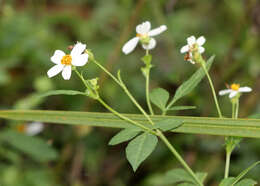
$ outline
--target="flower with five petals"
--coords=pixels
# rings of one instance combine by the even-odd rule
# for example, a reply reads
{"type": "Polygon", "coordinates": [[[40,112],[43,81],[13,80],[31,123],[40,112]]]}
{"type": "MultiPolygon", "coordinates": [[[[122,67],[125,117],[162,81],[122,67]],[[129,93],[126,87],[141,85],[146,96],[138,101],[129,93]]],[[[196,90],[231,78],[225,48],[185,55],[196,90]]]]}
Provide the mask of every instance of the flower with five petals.
{"type": "Polygon", "coordinates": [[[156,40],[152,37],[158,35],[165,31],[167,29],[166,25],[162,25],[159,27],[151,30],[151,23],[148,21],[146,21],[141,24],[137,25],[136,30],[136,37],[135,37],[130,40],[124,45],[122,49],[123,53],[128,54],[132,52],[135,48],[140,40],[141,44],[142,42],[142,47],[146,50],[150,50],[156,47],[156,40]]]}
{"type": "Polygon", "coordinates": [[[88,59],[88,54],[82,52],[84,52],[86,48],[86,45],[79,42],[72,48],[72,50],[70,54],[66,54],[62,51],[61,50],[57,50],[55,51],[53,56],[50,58],[53,63],[57,65],[54,66],[48,70],[47,74],[49,78],[50,78],[56,75],[62,71],[62,76],[64,79],[65,80],[69,80],[71,76],[72,66],[83,66],[87,63],[88,59]]]}

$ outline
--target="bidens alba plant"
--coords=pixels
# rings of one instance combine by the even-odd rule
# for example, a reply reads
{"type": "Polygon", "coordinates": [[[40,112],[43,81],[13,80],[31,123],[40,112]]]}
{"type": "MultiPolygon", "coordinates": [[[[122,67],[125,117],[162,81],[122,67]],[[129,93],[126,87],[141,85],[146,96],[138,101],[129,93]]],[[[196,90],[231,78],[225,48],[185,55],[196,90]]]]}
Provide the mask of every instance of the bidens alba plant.
{"type": "MultiPolygon", "coordinates": [[[[176,102],[192,91],[201,81],[206,76],[208,80],[219,117],[223,118],[214,86],[210,76],[209,72],[214,60],[214,55],[207,60],[202,54],[205,52],[204,44],[207,40],[202,36],[197,39],[193,36],[187,38],[187,44],[180,49],[180,53],[185,53],[184,59],[193,64],[198,64],[199,68],[188,80],[178,87],[172,99],[170,99],[170,93],[164,89],[158,88],[150,90],[149,85],[150,69],[153,67],[152,62],[152,55],[148,52],[156,46],[156,41],[153,37],[159,35],[168,29],[165,25],[160,26],[151,30],[151,23],[147,21],[136,26],[136,36],[128,41],[122,48],[123,54],[129,54],[134,50],[139,42],[141,43],[145,53],[141,60],[144,64],[141,71],[145,78],[145,92],[148,111],[141,106],[129,90],[121,77],[121,73],[119,70],[115,76],[110,72],[96,60],[95,55],[90,50],[86,50],[86,45],[79,42],[75,44],[69,55],[60,50],[56,50],[50,60],[55,64],[47,73],[50,78],[62,72],[62,77],[66,80],[70,80],[72,69],[82,82],[85,87],[85,91],[63,90],[58,90],[47,92],[44,96],[56,95],[60,94],[67,95],[80,95],[87,96],[97,101],[116,116],[132,126],[122,130],[110,140],[109,145],[116,145],[130,140],[126,148],[126,157],[135,172],[140,165],[155,149],[160,139],[178,161],[182,165],[183,169],[173,169],[166,174],[167,179],[173,184],[182,185],[190,185],[203,186],[207,173],[193,171],[165,136],[164,132],[176,130],[184,124],[184,119],[176,119],[173,123],[170,119],[157,120],[152,116],[155,114],[154,105],[160,110],[161,115],[166,115],[169,110],[183,110],[197,108],[194,106],[183,106],[181,105],[175,106],[176,102]],[[135,120],[127,115],[120,113],[103,100],[99,92],[98,78],[86,78],[77,69],[78,66],[84,66],[88,61],[104,71],[124,92],[129,99],[143,115],[146,121],[135,120]]],[[[219,185],[226,186],[239,184],[250,185],[254,185],[255,181],[248,179],[242,179],[245,174],[253,167],[259,163],[259,161],[244,171],[236,177],[228,177],[231,151],[234,149],[241,139],[234,137],[226,137],[225,144],[227,154],[224,178],[219,185]]],[[[232,101],[232,119],[238,118],[239,97],[242,92],[250,92],[252,88],[246,87],[241,87],[237,84],[232,84],[229,89],[220,91],[218,95],[223,95],[228,94],[232,101]]]]}

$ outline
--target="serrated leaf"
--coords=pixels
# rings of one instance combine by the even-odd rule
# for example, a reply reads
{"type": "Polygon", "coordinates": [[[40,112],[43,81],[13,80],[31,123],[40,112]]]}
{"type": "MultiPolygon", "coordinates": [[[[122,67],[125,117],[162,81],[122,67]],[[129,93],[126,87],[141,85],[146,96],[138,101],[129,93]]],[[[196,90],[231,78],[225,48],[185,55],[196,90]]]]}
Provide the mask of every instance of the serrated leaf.
{"type": "Polygon", "coordinates": [[[231,177],[223,179],[222,180],[219,185],[220,186],[231,186],[235,179],[234,177],[231,177]]]}
{"type": "Polygon", "coordinates": [[[165,132],[171,130],[175,129],[179,127],[183,124],[183,121],[181,120],[176,120],[173,122],[172,120],[166,119],[167,120],[163,120],[159,122],[155,123],[155,128],[158,128],[165,132]]]}
{"type": "Polygon", "coordinates": [[[122,130],[113,137],[111,139],[109,142],[109,145],[116,145],[124,142],[130,140],[140,133],[142,131],[138,128],[134,128],[130,127],[122,130]]]}
{"type": "Polygon", "coordinates": [[[243,178],[248,172],[260,163],[260,161],[258,161],[254,163],[250,166],[241,172],[235,179],[232,185],[236,184],[239,180],[243,178]]]}
{"type": "Polygon", "coordinates": [[[244,179],[240,181],[237,183],[234,181],[237,180],[233,177],[228,177],[230,178],[226,178],[222,180],[219,186],[252,186],[258,183],[254,181],[255,180],[249,179],[244,179]]]}
{"type": "Polygon", "coordinates": [[[168,109],[169,110],[183,110],[196,109],[196,106],[174,106],[168,109]]]}
{"type": "MultiPolygon", "coordinates": [[[[200,67],[189,79],[180,85],[176,91],[176,92],[173,98],[168,107],[170,107],[178,100],[184,96],[190,93],[201,81],[204,78],[205,74],[205,73],[202,67],[200,67]]],[[[214,60],[215,56],[211,56],[208,60],[206,64],[206,67],[209,72],[209,70],[214,60]]]]}
{"type": "Polygon", "coordinates": [[[157,89],[153,89],[150,94],[150,98],[151,102],[161,109],[162,111],[165,110],[166,105],[169,98],[169,94],[165,89],[159,88],[155,88],[157,89]]]}
{"type": "Polygon", "coordinates": [[[143,133],[131,141],[126,148],[126,156],[134,171],[136,171],[140,164],[152,153],[156,146],[158,141],[157,137],[151,134],[147,133],[143,133]]]}
{"type": "Polygon", "coordinates": [[[44,97],[56,95],[86,95],[86,93],[78,91],[70,90],[51,90],[53,91],[49,91],[45,93],[37,95],[40,97],[44,97]]]}
{"type": "MultiPolygon", "coordinates": [[[[181,169],[174,169],[167,172],[165,178],[167,183],[170,184],[178,183],[186,185],[197,185],[197,184],[191,176],[185,170],[180,168],[181,169]]],[[[195,174],[199,180],[203,183],[207,175],[207,173],[199,172],[195,174]]]]}
{"type": "Polygon", "coordinates": [[[0,138],[1,142],[3,142],[7,143],[17,149],[26,154],[37,161],[44,162],[56,159],[57,157],[57,152],[49,145],[43,140],[41,138],[34,136],[28,136],[24,134],[11,130],[5,130],[0,133],[0,138]]]}
{"type": "Polygon", "coordinates": [[[237,186],[253,186],[257,184],[257,182],[256,181],[252,179],[246,179],[248,178],[242,180],[238,183],[234,185],[237,186]]]}

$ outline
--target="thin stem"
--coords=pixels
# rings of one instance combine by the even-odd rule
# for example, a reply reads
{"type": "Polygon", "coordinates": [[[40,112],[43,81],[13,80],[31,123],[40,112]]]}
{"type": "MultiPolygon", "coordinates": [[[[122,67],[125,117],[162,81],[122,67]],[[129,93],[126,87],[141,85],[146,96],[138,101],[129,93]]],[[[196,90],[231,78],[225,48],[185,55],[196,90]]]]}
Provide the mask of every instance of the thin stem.
{"type": "Polygon", "coordinates": [[[201,186],[203,186],[203,185],[192,170],[187,164],[176,150],[171,144],[168,140],[163,134],[160,130],[157,130],[157,133],[160,138],[165,144],[172,153],[182,165],[185,169],[192,177],[197,184],[201,186]]]}
{"type": "Polygon", "coordinates": [[[235,112],[236,104],[232,102],[232,118],[235,118],[235,112]]]}
{"type": "Polygon", "coordinates": [[[151,119],[148,115],[139,104],[128,90],[127,88],[121,79],[118,80],[118,79],[102,66],[99,62],[94,59],[92,61],[100,68],[112,78],[124,91],[128,96],[130,99],[135,105],[144,115],[150,123],[150,124],[154,125],[153,121],[151,119]]]}
{"type": "MultiPolygon", "coordinates": [[[[123,120],[124,120],[138,127],[139,127],[152,134],[157,135],[157,133],[150,129],[135,121],[130,119],[127,117],[121,114],[113,109],[108,105],[99,97],[97,99],[104,107],[117,116],[123,120]]],[[[86,87],[87,89],[91,91],[91,88],[90,87],[80,73],[78,72],[76,68],[74,69],[79,78],[80,78],[86,87]]]]}
{"type": "Polygon", "coordinates": [[[216,94],[213,83],[209,74],[206,68],[205,63],[206,62],[202,62],[202,66],[205,72],[209,82],[213,95],[216,106],[218,113],[219,117],[222,118],[222,114],[219,106],[216,94]]]}
{"type": "Polygon", "coordinates": [[[146,80],[146,101],[151,115],[154,115],[154,113],[151,105],[149,91],[149,81],[150,71],[150,67],[148,71],[147,69],[146,80]]]}
{"type": "Polygon", "coordinates": [[[231,152],[227,150],[226,155],[226,160],[225,169],[225,173],[224,178],[228,178],[229,173],[229,169],[230,163],[231,152]]]}
{"type": "Polygon", "coordinates": [[[239,111],[239,99],[237,99],[236,106],[235,119],[239,118],[238,117],[239,111]]]}
{"type": "Polygon", "coordinates": [[[157,135],[157,133],[150,129],[137,122],[133,120],[132,120],[116,111],[108,105],[100,98],[96,99],[107,109],[114,114],[123,120],[124,120],[138,127],[139,127],[152,134],[157,135]]]}

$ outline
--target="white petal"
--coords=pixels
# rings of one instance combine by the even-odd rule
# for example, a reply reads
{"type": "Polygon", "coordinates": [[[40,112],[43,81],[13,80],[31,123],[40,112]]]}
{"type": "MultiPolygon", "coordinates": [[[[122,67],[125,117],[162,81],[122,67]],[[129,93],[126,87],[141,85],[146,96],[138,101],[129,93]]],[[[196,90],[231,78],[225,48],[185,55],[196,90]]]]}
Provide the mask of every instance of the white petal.
{"type": "Polygon", "coordinates": [[[187,38],[187,42],[189,46],[190,44],[190,46],[196,43],[196,38],[193,36],[191,36],[187,38]]]}
{"type": "Polygon", "coordinates": [[[136,32],[140,34],[145,34],[149,32],[151,28],[151,23],[149,21],[145,21],[147,22],[142,22],[144,23],[140,24],[136,27],[136,32]]]}
{"type": "Polygon", "coordinates": [[[151,30],[151,31],[148,32],[148,35],[152,37],[153,36],[154,36],[158,35],[166,30],[167,30],[167,26],[165,25],[163,25],[159,27],[151,30]]]}
{"type": "Polygon", "coordinates": [[[77,66],[83,66],[87,63],[88,59],[88,54],[80,54],[82,55],[74,56],[72,58],[72,65],[77,66]]]}
{"type": "Polygon", "coordinates": [[[189,45],[186,45],[182,47],[180,51],[181,53],[185,53],[189,51],[189,45]]]}
{"type": "Polygon", "coordinates": [[[202,54],[205,50],[205,48],[200,46],[199,49],[199,53],[201,53],[202,54]]]}
{"type": "Polygon", "coordinates": [[[233,91],[230,89],[227,89],[219,91],[219,95],[221,96],[231,93],[233,91]]]}
{"type": "Polygon", "coordinates": [[[156,44],[156,40],[153,38],[151,38],[148,45],[142,44],[144,45],[142,45],[145,50],[150,50],[154,48],[155,48],[156,44]]]}
{"type": "Polygon", "coordinates": [[[123,53],[128,54],[134,50],[138,43],[139,39],[138,37],[135,37],[130,40],[124,45],[122,49],[123,53]]]}
{"type": "Polygon", "coordinates": [[[71,76],[71,66],[70,65],[66,65],[63,70],[62,73],[62,77],[63,75],[64,80],[69,80],[71,76]]]}
{"type": "Polygon", "coordinates": [[[78,42],[73,48],[71,52],[71,56],[75,56],[80,55],[83,53],[86,48],[86,44],[81,44],[83,43],[78,42]]]}
{"type": "Polygon", "coordinates": [[[49,78],[50,78],[56,75],[61,72],[64,66],[64,65],[59,64],[52,67],[52,68],[48,70],[47,74],[49,78]]]}
{"type": "Polygon", "coordinates": [[[251,92],[253,90],[249,87],[241,87],[241,89],[240,87],[238,91],[241,92],[251,92]]]}
{"type": "Polygon", "coordinates": [[[202,46],[206,41],[205,37],[202,36],[198,38],[196,42],[199,46],[202,46]]]}
{"type": "Polygon", "coordinates": [[[229,94],[229,98],[231,98],[235,97],[238,93],[238,91],[235,91],[231,90],[233,91],[229,94]]]}
{"type": "Polygon", "coordinates": [[[29,124],[26,126],[26,131],[25,131],[27,135],[32,136],[36,135],[42,131],[44,127],[43,123],[38,122],[34,122],[29,124]]]}
{"type": "Polygon", "coordinates": [[[62,57],[66,55],[63,51],[59,50],[57,50],[53,53],[55,54],[50,58],[53,63],[57,64],[61,64],[61,61],[62,57]]]}

